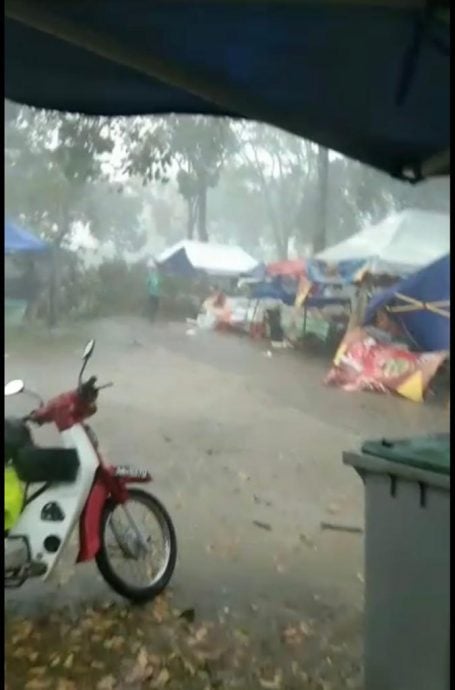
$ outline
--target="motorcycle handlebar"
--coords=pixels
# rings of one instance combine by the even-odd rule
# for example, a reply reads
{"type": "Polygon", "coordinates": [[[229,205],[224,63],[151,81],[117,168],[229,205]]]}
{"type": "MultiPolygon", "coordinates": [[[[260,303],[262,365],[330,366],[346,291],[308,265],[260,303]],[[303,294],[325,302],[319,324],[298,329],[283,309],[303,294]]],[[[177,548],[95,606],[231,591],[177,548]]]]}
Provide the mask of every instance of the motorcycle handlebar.
{"type": "MultiPolygon", "coordinates": [[[[97,399],[100,390],[113,386],[113,382],[108,382],[99,386],[96,386],[97,377],[93,376],[84,383],[80,384],[77,390],[78,395],[87,403],[95,403],[97,399]]],[[[39,425],[42,424],[39,417],[40,407],[36,410],[33,410],[22,418],[24,422],[32,422],[39,425]]]]}
{"type": "Polygon", "coordinates": [[[113,383],[111,382],[98,386],[96,386],[97,377],[93,376],[84,383],[79,386],[78,391],[81,397],[91,400],[96,400],[98,394],[100,390],[113,386],[113,383]]]}

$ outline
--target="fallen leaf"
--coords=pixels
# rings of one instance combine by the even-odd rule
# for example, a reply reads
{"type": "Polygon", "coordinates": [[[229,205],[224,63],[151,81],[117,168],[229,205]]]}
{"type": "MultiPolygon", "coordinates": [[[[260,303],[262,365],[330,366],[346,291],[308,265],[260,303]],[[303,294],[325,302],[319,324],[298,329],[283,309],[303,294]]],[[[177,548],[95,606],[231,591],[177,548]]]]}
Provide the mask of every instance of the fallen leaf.
{"type": "Polygon", "coordinates": [[[124,646],[125,642],[124,638],[120,636],[115,636],[111,638],[110,638],[104,642],[104,647],[107,649],[119,650],[120,648],[124,646]]]}
{"type": "Polygon", "coordinates": [[[152,678],[155,672],[155,668],[159,663],[159,658],[155,656],[149,657],[145,648],[141,646],[136,659],[136,664],[128,675],[127,680],[127,684],[141,683],[152,678]]]}
{"type": "Polygon", "coordinates": [[[198,642],[199,642],[203,641],[206,637],[208,632],[206,627],[200,627],[196,632],[195,637],[197,641],[198,642]]]}
{"type": "Polygon", "coordinates": [[[29,669],[29,673],[35,675],[45,675],[47,669],[45,668],[47,667],[32,667],[29,669]]]}
{"type": "Polygon", "coordinates": [[[160,596],[155,600],[153,610],[153,616],[156,621],[161,624],[163,621],[169,617],[169,606],[168,602],[164,596],[160,596]]]}
{"type": "Polygon", "coordinates": [[[141,647],[137,656],[137,657],[136,661],[139,668],[143,670],[146,668],[149,662],[148,656],[147,652],[144,647],[141,647]]]}
{"type": "Polygon", "coordinates": [[[152,687],[155,688],[162,688],[166,686],[169,681],[171,677],[169,672],[167,668],[162,668],[156,680],[152,683],[152,687]]]}
{"type": "Polygon", "coordinates": [[[74,659],[74,654],[70,654],[66,659],[63,665],[65,667],[63,668],[69,669],[72,667],[74,659]]]}
{"type": "Polygon", "coordinates": [[[57,685],[56,690],[77,690],[77,686],[76,685],[73,681],[66,679],[63,678],[58,681],[57,685]]]}
{"type": "Polygon", "coordinates": [[[114,690],[115,688],[116,683],[115,679],[112,675],[108,675],[99,681],[96,687],[96,690],[114,690]]]}
{"type": "Polygon", "coordinates": [[[185,670],[193,677],[194,677],[196,673],[196,669],[194,665],[187,659],[186,658],[182,658],[182,663],[184,667],[185,670]]]}
{"type": "Polygon", "coordinates": [[[29,621],[22,621],[20,625],[19,624],[19,629],[17,633],[12,637],[12,642],[14,646],[17,642],[26,640],[31,634],[33,630],[33,624],[29,621]]]}
{"type": "Polygon", "coordinates": [[[282,686],[282,674],[277,671],[272,679],[259,678],[259,685],[266,690],[279,690],[282,686]]]}
{"type": "Polygon", "coordinates": [[[51,681],[48,679],[40,678],[37,678],[27,681],[24,687],[24,690],[45,690],[51,686],[51,681]]]}

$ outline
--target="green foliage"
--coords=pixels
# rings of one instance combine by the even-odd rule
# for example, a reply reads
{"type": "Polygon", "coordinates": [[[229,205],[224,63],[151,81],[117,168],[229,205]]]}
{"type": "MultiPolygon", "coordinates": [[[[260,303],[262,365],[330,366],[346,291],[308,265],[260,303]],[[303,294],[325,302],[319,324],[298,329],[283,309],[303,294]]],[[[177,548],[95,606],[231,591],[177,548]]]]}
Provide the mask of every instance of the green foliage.
{"type": "Polygon", "coordinates": [[[7,214],[58,245],[68,246],[77,223],[85,224],[100,241],[111,239],[119,252],[138,249],[144,244],[148,221],[167,244],[182,238],[181,204],[188,214],[187,235],[193,238],[198,230],[199,239],[239,243],[255,255],[286,257],[291,247],[301,252],[312,244],[318,234],[320,243],[334,243],[357,231],[366,222],[375,222],[394,210],[411,207],[449,212],[450,208],[448,181],[432,181],[413,187],[339,156],[329,155],[327,180],[322,187],[317,146],[279,130],[258,124],[197,116],[104,119],[34,110],[5,102],[5,209],[7,214]],[[209,200],[211,213],[206,215],[209,200]]]}
{"type": "Polygon", "coordinates": [[[119,314],[145,314],[147,295],[146,284],[147,269],[144,263],[140,262],[128,265],[124,260],[105,261],[100,267],[89,269],[79,266],[64,278],[63,285],[64,301],[63,305],[65,314],[70,316],[87,317],[95,317],[119,314]]]}
{"type": "Polygon", "coordinates": [[[74,221],[90,222],[85,203],[85,194],[90,183],[103,177],[103,160],[114,150],[107,121],[80,116],[22,108],[9,104],[6,109],[8,117],[5,129],[5,183],[6,213],[39,230],[42,234],[60,244],[70,235],[74,221]]]}
{"type": "Polygon", "coordinates": [[[117,129],[117,136],[123,140],[121,169],[130,177],[139,177],[144,184],[155,182],[168,183],[167,173],[172,161],[172,151],[169,145],[169,136],[167,124],[167,120],[163,118],[150,118],[139,117],[121,121],[117,129]]]}
{"type": "Polygon", "coordinates": [[[189,218],[188,229],[188,235],[193,236],[193,223],[197,221],[200,240],[204,241],[208,240],[206,210],[208,189],[216,187],[219,181],[221,172],[228,159],[235,153],[237,145],[237,139],[230,122],[226,119],[198,117],[174,117],[169,120],[168,127],[168,146],[173,159],[178,166],[177,182],[179,193],[187,201],[189,218]]]}

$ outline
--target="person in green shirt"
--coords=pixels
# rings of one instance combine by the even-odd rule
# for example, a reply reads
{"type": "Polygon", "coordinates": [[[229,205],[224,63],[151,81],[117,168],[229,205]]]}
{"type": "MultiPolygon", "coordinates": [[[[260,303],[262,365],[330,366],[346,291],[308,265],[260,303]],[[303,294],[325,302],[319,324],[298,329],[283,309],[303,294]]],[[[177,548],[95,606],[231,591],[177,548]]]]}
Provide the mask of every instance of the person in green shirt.
{"type": "Polygon", "coordinates": [[[150,263],[148,267],[147,282],[147,287],[149,302],[149,311],[152,321],[156,318],[159,309],[160,295],[160,278],[158,270],[154,263],[150,263]]]}

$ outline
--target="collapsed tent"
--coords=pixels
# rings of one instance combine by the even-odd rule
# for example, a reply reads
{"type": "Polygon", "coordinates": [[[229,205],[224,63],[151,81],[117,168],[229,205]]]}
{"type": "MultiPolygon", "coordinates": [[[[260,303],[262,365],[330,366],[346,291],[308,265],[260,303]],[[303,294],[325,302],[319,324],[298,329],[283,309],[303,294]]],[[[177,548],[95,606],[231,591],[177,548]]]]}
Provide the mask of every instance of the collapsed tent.
{"type": "Polygon", "coordinates": [[[244,117],[272,124],[404,179],[417,180],[429,174],[447,172],[450,166],[450,17],[447,1],[441,8],[420,0],[396,3],[385,0],[349,0],[309,2],[305,0],[219,0],[215,2],[170,2],[166,0],[101,0],[89,3],[71,3],[52,0],[7,0],[5,4],[5,97],[30,106],[100,115],[162,114],[170,112],[244,117]]]}
{"type": "Polygon", "coordinates": [[[447,255],[392,287],[376,295],[368,306],[364,323],[367,325],[373,323],[378,312],[384,309],[409,337],[421,352],[430,351],[448,351],[450,347],[450,256],[447,255]]]}
{"type": "Polygon", "coordinates": [[[328,265],[336,265],[345,262],[358,262],[355,272],[358,278],[361,272],[376,275],[383,274],[402,277],[410,274],[447,254],[450,250],[450,216],[446,214],[424,211],[416,209],[410,209],[389,216],[379,223],[368,227],[344,241],[323,251],[315,259],[328,265]]]}
{"type": "Polygon", "coordinates": [[[21,253],[41,253],[48,250],[48,245],[44,242],[29,232],[19,227],[13,223],[5,220],[5,233],[4,238],[6,255],[21,253]]]}
{"type": "Polygon", "coordinates": [[[214,276],[235,278],[250,272],[257,266],[257,262],[240,247],[227,245],[207,243],[189,240],[184,240],[167,249],[155,259],[157,264],[163,271],[183,276],[191,277],[201,273],[214,276]]]}

